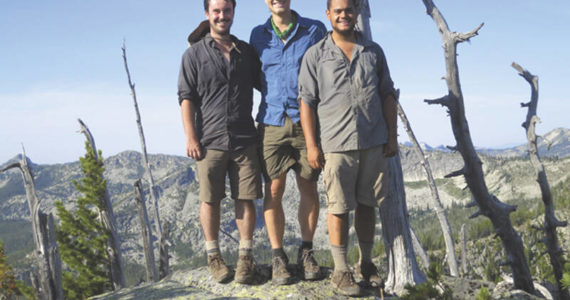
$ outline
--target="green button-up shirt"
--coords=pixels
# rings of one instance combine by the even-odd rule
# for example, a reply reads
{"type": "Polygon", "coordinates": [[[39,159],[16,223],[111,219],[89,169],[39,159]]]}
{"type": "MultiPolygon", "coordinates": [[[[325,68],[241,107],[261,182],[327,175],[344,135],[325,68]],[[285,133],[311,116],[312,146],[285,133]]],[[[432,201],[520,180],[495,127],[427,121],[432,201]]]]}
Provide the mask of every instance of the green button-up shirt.
{"type": "Polygon", "coordinates": [[[352,61],[348,60],[340,48],[334,42],[330,33],[322,40],[307,50],[303,59],[299,76],[299,98],[316,110],[319,121],[319,133],[322,150],[326,153],[368,149],[386,143],[388,138],[388,132],[383,113],[382,104],[383,99],[394,94],[394,87],[392,82],[384,53],[379,45],[367,39],[357,32],[357,41],[352,53],[352,61]]]}

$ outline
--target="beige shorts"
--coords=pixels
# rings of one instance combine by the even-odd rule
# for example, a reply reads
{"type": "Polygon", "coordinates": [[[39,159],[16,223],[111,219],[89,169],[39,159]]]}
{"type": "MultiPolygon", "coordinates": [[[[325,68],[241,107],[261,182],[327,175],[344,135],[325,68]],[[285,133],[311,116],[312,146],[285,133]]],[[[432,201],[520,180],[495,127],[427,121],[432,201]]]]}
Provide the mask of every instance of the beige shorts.
{"type": "Polygon", "coordinates": [[[258,130],[262,143],[261,148],[263,173],[267,180],[276,178],[292,169],[300,176],[308,180],[317,181],[320,171],[311,168],[308,162],[307,157],[306,144],[303,132],[300,124],[292,122],[289,117],[286,117],[284,126],[276,126],[260,124],[258,130]]]}
{"type": "Polygon", "coordinates": [[[355,209],[358,204],[373,207],[379,206],[386,196],[388,189],[388,160],[384,157],[383,150],[383,145],[368,149],[333,153],[325,153],[325,164],[323,174],[323,178],[327,191],[327,205],[329,214],[343,214],[355,209]]]}
{"type": "Polygon", "coordinates": [[[226,174],[228,174],[230,182],[231,197],[234,199],[245,200],[253,200],[262,198],[261,178],[259,158],[257,152],[257,147],[253,145],[243,149],[232,151],[225,151],[206,149],[204,158],[197,162],[199,186],[199,197],[202,202],[212,203],[220,201],[226,197],[225,190],[225,182],[226,174]]]}

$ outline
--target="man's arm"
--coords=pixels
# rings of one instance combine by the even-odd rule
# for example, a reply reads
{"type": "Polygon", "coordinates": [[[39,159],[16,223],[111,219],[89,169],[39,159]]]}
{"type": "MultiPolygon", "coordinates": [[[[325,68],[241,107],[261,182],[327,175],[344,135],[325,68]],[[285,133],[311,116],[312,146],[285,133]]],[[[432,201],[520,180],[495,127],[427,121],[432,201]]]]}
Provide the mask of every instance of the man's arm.
{"type": "Polygon", "coordinates": [[[186,152],[187,156],[193,159],[198,160],[202,158],[202,151],[200,143],[196,133],[195,122],[196,109],[194,103],[187,99],[183,99],[181,102],[181,108],[183,124],[186,137],[186,152]]]}
{"type": "Polygon", "coordinates": [[[315,110],[304,101],[301,98],[300,103],[300,116],[302,129],[304,134],[306,143],[307,151],[307,156],[309,164],[313,169],[323,169],[325,162],[323,154],[318,144],[317,129],[317,118],[315,110]]]}
{"type": "Polygon", "coordinates": [[[387,157],[391,157],[395,156],[398,152],[397,131],[397,108],[396,101],[392,93],[383,99],[383,114],[388,128],[388,141],[384,148],[384,155],[387,157]]]}

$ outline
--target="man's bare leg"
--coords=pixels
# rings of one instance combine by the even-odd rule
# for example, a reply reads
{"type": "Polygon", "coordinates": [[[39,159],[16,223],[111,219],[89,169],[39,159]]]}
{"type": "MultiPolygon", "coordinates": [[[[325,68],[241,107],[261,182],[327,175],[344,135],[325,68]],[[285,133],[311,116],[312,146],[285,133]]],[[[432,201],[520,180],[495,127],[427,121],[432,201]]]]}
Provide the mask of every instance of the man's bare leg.
{"type": "Polygon", "coordinates": [[[309,180],[297,175],[297,183],[300,194],[300,203],[298,211],[298,219],[301,231],[302,242],[310,242],[313,240],[318,221],[319,213],[319,199],[317,189],[317,182],[315,181],[309,180]]]}
{"type": "Polygon", "coordinates": [[[282,203],[282,198],[284,193],[286,181],[286,172],[277,178],[265,183],[264,212],[264,217],[268,234],[272,249],[278,249],[283,247],[283,242],[285,219],[282,203]]]}
{"type": "Polygon", "coordinates": [[[212,203],[201,202],[200,211],[200,219],[203,231],[204,236],[206,241],[216,241],[218,240],[220,224],[220,201],[212,203]]]}

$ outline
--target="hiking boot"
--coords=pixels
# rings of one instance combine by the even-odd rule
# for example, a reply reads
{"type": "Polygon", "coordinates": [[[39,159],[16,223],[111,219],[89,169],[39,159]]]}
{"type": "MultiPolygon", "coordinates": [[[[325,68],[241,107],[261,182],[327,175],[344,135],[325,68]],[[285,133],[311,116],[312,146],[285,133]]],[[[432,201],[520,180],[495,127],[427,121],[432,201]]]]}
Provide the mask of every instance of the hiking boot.
{"type": "Polygon", "coordinates": [[[250,253],[249,255],[242,255],[238,257],[237,266],[236,268],[234,280],[238,283],[244,284],[248,284],[252,282],[253,278],[254,278],[255,272],[253,261],[253,257],[250,253]]]}
{"type": "Polygon", "coordinates": [[[226,266],[221,254],[217,253],[212,255],[208,255],[208,263],[209,271],[214,280],[219,283],[223,283],[228,282],[231,278],[231,272],[227,266],[226,266]]]}
{"type": "Polygon", "coordinates": [[[361,265],[357,264],[355,271],[355,276],[362,279],[366,283],[373,287],[383,287],[383,281],[379,274],[379,273],[374,263],[370,262],[366,262],[361,265]]]}
{"type": "Polygon", "coordinates": [[[284,258],[277,256],[273,257],[272,264],[272,283],[278,285],[286,285],[291,283],[292,277],[289,271],[287,270],[288,260],[286,257],[284,258]]]}
{"type": "Polygon", "coordinates": [[[331,283],[335,291],[343,295],[350,296],[362,296],[362,291],[359,285],[355,281],[352,272],[349,270],[341,270],[339,271],[334,271],[331,279],[331,283]]]}
{"type": "Polygon", "coordinates": [[[312,249],[307,249],[299,248],[298,252],[297,261],[297,266],[300,273],[302,277],[306,280],[313,280],[320,279],[321,275],[319,266],[314,257],[312,249]]]}

